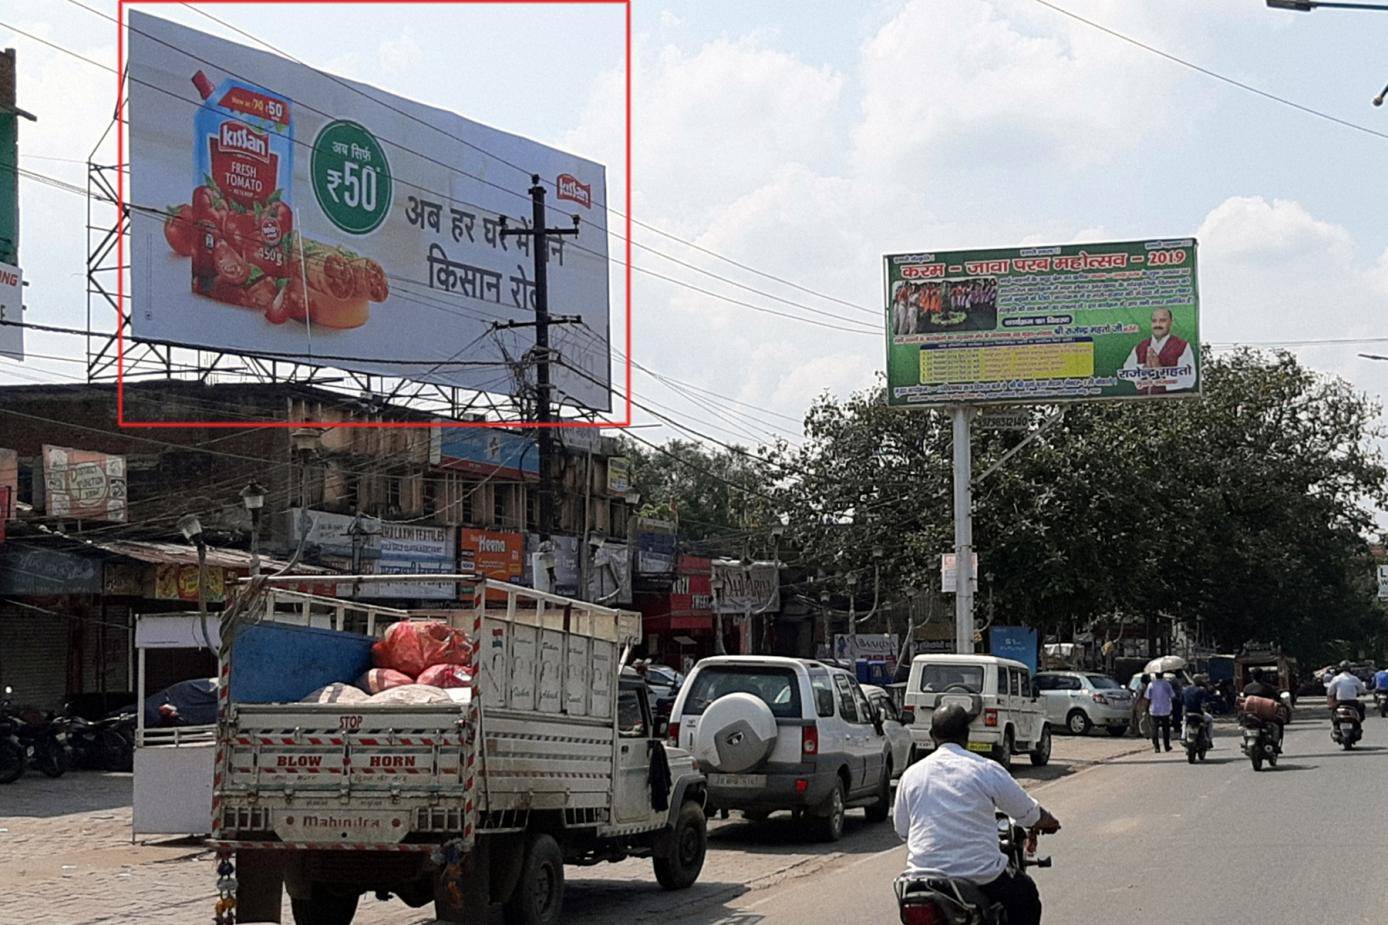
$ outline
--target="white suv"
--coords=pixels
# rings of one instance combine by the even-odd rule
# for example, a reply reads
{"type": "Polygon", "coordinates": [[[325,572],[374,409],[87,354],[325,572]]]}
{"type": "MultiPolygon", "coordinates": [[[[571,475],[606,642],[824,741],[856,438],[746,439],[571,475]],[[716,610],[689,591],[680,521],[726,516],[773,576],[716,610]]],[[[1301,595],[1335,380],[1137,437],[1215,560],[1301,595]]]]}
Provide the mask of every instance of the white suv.
{"type": "Polygon", "coordinates": [[[1033,765],[1042,767],[1050,760],[1051,732],[1025,663],[987,655],[918,655],[913,660],[905,694],[905,714],[910,713],[914,760],[932,751],[934,746],[929,734],[929,716],[938,705],[957,702],[968,710],[973,718],[967,748],[988,755],[1009,769],[1014,755],[1028,754],[1033,765]]]}
{"type": "Polygon", "coordinates": [[[767,656],[717,656],[697,662],[673,704],[669,726],[671,744],[689,750],[707,777],[708,808],[741,810],[749,819],[760,820],[777,810],[789,810],[810,822],[820,840],[836,841],[842,833],[845,808],[862,805],[870,821],[885,821],[892,807],[890,784],[894,771],[890,746],[883,733],[881,718],[850,672],[812,660],[767,656]]]}

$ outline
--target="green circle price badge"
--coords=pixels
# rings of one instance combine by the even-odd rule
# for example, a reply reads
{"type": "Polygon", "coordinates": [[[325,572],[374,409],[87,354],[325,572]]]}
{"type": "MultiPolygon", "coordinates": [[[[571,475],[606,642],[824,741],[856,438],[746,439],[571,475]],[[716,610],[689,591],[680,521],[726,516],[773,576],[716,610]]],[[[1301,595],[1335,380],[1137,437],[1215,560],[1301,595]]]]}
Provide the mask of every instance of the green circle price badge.
{"type": "Polygon", "coordinates": [[[329,123],[319,132],[313,146],[311,161],[312,182],[316,198],[323,211],[336,226],[346,232],[359,235],[373,231],[383,222],[389,210],[392,196],[392,177],[382,146],[366,128],[352,121],[338,120],[329,123]]]}

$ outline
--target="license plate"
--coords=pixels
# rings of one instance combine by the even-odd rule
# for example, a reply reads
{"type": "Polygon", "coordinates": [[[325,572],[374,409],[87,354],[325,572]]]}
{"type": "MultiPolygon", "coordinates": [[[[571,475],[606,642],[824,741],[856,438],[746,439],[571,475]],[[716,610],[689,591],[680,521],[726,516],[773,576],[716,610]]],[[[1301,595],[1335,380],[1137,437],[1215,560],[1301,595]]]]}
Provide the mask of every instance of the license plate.
{"type": "Polygon", "coordinates": [[[716,773],[709,775],[709,783],[713,786],[732,788],[746,788],[753,789],[766,787],[767,775],[747,774],[730,774],[716,773]]]}
{"type": "Polygon", "coordinates": [[[1342,733],[1347,733],[1352,731],[1354,727],[1352,723],[1340,723],[1340,729],[1342,733]]]}
{"type": "Polygon", "coordinates": [[[979,742],[974,742],[970,741],[967,745],[968,750],[976,752],[988,753],[993,750],[993,746],[991,743],[979,742]]]}

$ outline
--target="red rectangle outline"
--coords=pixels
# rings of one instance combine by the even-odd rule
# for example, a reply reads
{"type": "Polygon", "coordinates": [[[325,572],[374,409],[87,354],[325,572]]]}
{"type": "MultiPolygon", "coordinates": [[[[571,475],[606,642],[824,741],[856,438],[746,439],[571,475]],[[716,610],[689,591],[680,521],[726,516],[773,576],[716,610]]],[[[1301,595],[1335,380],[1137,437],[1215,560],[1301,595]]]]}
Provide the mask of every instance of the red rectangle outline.
{"type": "MultiPolygon", "coordinates": [[[[534,422],[530,421],[430,422],[398,421],[393,422],[329,421],[130,421],[124,416],[124,324],[126,319],[124,298],[125,234],[123,227],[117,235],[117,379],[116,402],[118,427],[123,429],[200,428],[292,428],[303,427],[405,429],[440,427],[524,429],[539,428],[629,428],[632,424],[632,242],[631,188],[632,142],[632,29],[631,0],[200,0],[206,4],[238,2],[265,3],[310,3],[345,2],[354,4],[419,2],[442,4],[613,5],[624,6],[624,87],[625,239],[624,246],[625,322],[624,348],[625,414],[622,420],[534,422]]],[[[125,9],[132,4],[178,4],[181,0],[117,0],[117,84],[116,113],[122,112],[124,101],[125,9]]],[[[124,213],[124,121],[117,118],[117,216],[124,213]]]]}

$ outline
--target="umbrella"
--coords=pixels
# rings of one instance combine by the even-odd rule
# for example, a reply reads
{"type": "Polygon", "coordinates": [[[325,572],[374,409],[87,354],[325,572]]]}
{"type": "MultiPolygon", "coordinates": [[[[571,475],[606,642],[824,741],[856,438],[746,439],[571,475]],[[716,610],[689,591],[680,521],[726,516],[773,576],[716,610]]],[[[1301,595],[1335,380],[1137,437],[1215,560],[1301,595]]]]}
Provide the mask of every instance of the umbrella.
{"type": "Polygon", "coordinates": [[[1183,658],[1167,655],[1152,660],[1145,665],[1144,672],[1151,674],[1180,671],[1187,668],[1187,662],[1183,658]]]}

